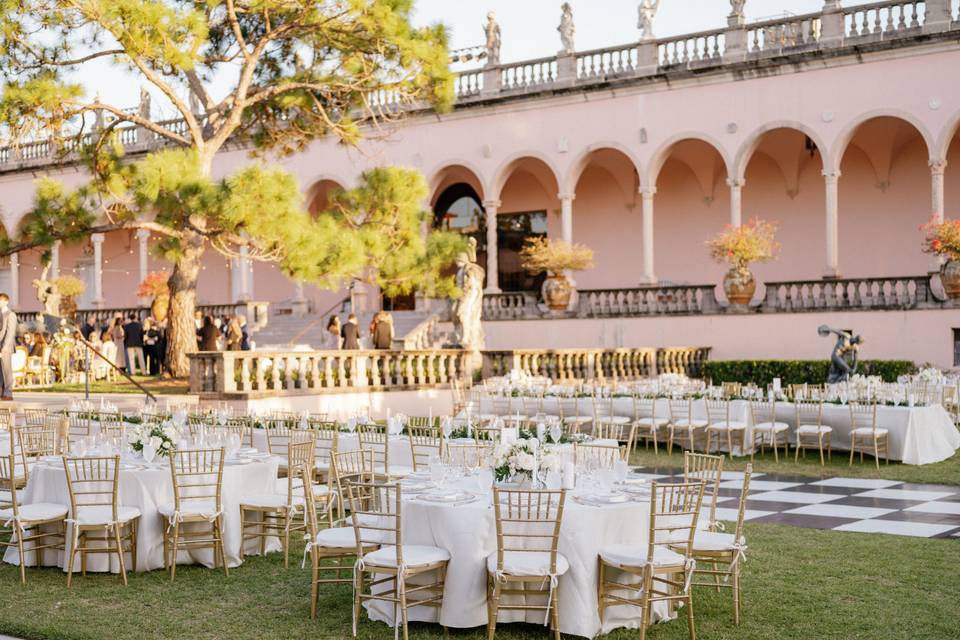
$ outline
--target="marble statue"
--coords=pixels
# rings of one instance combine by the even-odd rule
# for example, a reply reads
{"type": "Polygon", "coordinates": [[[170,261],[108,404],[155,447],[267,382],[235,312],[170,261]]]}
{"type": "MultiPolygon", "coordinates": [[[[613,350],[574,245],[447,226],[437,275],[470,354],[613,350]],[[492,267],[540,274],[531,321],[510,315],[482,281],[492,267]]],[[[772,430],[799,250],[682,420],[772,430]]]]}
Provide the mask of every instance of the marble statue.
{"type": "Polygon", "coordinates": [[[658,9],[660,0],[642,0],[638,8],[638,27],[641,32],[640,36],[642,40],[654,39],[653,28],[653,24],[656,13],[658,9]]]}
{"type": "Polygon", "coordinates": [[[500,60],[501,36],[500,28],[496,21],[495,12],[491,11],[487,15],[487,22],[484,26],[485,38],[485,46],[487,53],[488,64],[498,64],[500,60]]]}
{"type": "Polygon", "coordinates": [[[461,296],[452,302],[451,309],[454,328],[453,342],[457,347],[476,352],[484,347],[484,335],[481,323],[483,292],[484,269],[476,263],[476,240],[471,237],[467,251],[460,253],[456,259],[457,270],[455,283],[461,292],[461,296]]]}
{"type": "Polygon", "coordinates": [[[730,0],[731,8],[731,12],[730,16],[733,17],[742,18],[744,15],[744,7],[747,0],[730,0]]]}
{"type": "Polygon", "coordinates": [[[831,354],[827,382],[832,384],[846,381],[857,372],[859,347],[863,342],[862,337],[849,332],[831,328],[826,325],[821,325],[818,329],[819,336],[827,336],[834,333],[838,338],[831,354]]]}
{"type": "Polygon", "coordinates": [[[140,88],[140,93],[138,109],[138,115],[142,118],[149,120],[151,116],[151,97],[148,91],[143,87],[140,88]]]}
{"type": "Polygon", "coordinates": [[[575,26],[573,21],[572,8],[569,2],[564,2],[562,6],[562,14],[560,23],[557,29],[560,34],[562,49],[561,53],[565,55],[573,54],[575,50],[574,43],[575,26]]]}
{"type": "Polygon", "coordinates": [[[34,280],[32,284],[37,289],[37,298],[43,307],[45,314],[59,317],[60,313],[61,297],[56,282],[47,279],[49,265],[42,270],[40,278],[34,280]]]}

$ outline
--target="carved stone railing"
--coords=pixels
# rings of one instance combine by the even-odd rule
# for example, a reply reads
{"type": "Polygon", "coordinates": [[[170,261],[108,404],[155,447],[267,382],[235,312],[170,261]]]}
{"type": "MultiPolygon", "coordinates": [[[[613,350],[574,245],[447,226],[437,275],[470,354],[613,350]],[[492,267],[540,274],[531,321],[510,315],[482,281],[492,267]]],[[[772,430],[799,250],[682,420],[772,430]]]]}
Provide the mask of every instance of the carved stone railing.
{"type": "MultiPolygon", "coordinates": [[[[859,6],[825,9],[821,12],[745,24],[732,20],[727,27],[705,31],[517,62],[490,65],[456,73],[454,92],[458,105],[573,87],[589,88],[613,82],[629,82],[637,78],[669,77],[673,73],[683,74],[690,68],[701,70],[753,62],[757,59],[796,56],[796,61],[812,50],[828,49],[835,51],[873,43],[895,41],[898,46],[928,43],[929,39],[915,36],[942,34],[941,38],[954,40],[960,26],[954,0],[887,0],[859,6]]],[[[89,143],[95,134],[85,134],[81,140],[55,145],[45,140],[24,142],[17,146],[0,148],[0,171],[14,171],[74,159],[77,145],[89,143]]],[[[141,152],[169,144],[162,136],[143,128],[123,126],[114,131],[128,154],[141,152]]],[[[369,93],[368,100],[374,108],[392,112],[425,109],[425,104],[404,102],[399,92],[387,90],[369,93]]],[[[156,123],[188,139],[190,135],[183,119],[168,119],[156,123]]]]}
{"type": "Polygon", "coordinates": [[[703,364],[709,357],[710,347],[696,348],[665,348],[579,349],[528,349],[483,351],[483,377],[503,376],[514,370],[519,370],[533,376],[544,376],[556,381],[604,379],[615,380],[629,380],[653,376],[662,372],[686,373],[692,377],[700,374],[703,364]]]}
{"type": "Polygon", "coordinates": [[[428,388],[445,388],[467,375],[468,353],[460,350],[387,351],[334,350],[330,351],[246,351],[200,352],[190,354],[190,391],[203,397],[234,398],[304,395],[347,392],[404,390],[428,388]]]}
{"type": "MultiPolygon", "coordinates": [[[[198,305],[197,309],[205,315],[209,315],[213,317],[223,317],[241,314],[246,317],[249,331],[255,331],[265,327],[268,323],[269,302],[250,302],[210,305],[198,305]]],[[[150,308],[140,307],[122,308],[78,309],[76,313],[76,323],[81,326],[91,317],[100,325],[107,323],[119,314],[126,320],[130,314],[135,314],[141,322],[150,315],[150,308]]]]}
{"type": "Polygon", "coordinates": [[[578,317],[593,317],[682,314],[687,315],[716,313],[719,307],[714,293],[715,285],[695,285],[691,286],[671,286],[628,289],[596,289],[579,291],[577,313],[578,317]]]}
{"type": "Polygon", "coordinates": [[[701,285],[579,290],[577,308],[567,311],[547,311],[544,305],[538,304],[535,292],[520,292],[484,296],[483,319],[487,321],[539,319],[560,319],[758,313],[790,313],[814,311],[898,311],[916,309],[956,309],[957,303],[942,297],[941,289],[929,275],[918,276],[806,280],[764,283],[764,296],[756,303],[747,308],[731,306],[716,299],[716,285],[701,285]]]}

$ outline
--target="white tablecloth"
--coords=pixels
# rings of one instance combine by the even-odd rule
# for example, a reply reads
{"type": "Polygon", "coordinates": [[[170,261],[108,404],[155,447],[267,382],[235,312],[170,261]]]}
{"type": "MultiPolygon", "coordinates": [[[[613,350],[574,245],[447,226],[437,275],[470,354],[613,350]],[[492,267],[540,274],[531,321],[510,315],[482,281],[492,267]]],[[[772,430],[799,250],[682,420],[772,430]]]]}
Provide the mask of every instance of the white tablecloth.
{"type": "MultiPolygon", "coordinates": [[[[597,609],[598,556],[601,548],[614,544],[632,544],[645,549],[649,528],[649,500],[597,507],[578,504],[570,491],[566,500],[558,550],[570,562],[570,570],[559,579],[560,626],[563,633],[590,638],[620,627],[639,628],[640,608],[620,606],[606,608],[602,629],[597,609]]],[[[411,609],[410,620],[433,622],[456,628],[469,628],[486,625],[486,557],[496,551],[495,514],[487,499],[483,498],[476,502],[452,506],[411,499],[403,502],[403,544],[440,546],[451,554],[439,619],[435,610],[424,607],[411,609]]],[[[501,611],[497,624],[524,621],[539,624],[544,622],[544,612],[501,611]]],[[[393,625],[393,607],[384,603],[367,603],[368,616],[393,625]]],[[[658,603],[654,608],[654,621],[668,617],[670,610],[666,603],[658,603]]],[[[475,479],[464,479],[460,486],[478,489],[475,479]]]]}
{"type": "MultiPolygon", "coordinates": [[[[920,407],[896,406],[878,406],[877,426],[889,430],[890,459],[913,465],[930,464],[950,458],[960,446],[960,434],[945,409],[939,405],[920,407]]],[[[831,447],[841,450],[849,450],[851,425],[849,406],[824,403],[822,423],[833,428],[831,447]]],[[[748,410],[749,404],[746,400],[733,400],[731,407],[731,420],[747,422],[747,443],[752,442],[752,424],[748,410]]],[[[778,402],[777,419],[790,425],[790,441],[795,442],[796,415],[794,405],[788,402],[778,402]]],[[[633,416],[633,398],[614,398],[614,410],[617,415],[633,416]]],[[[707,419],[705,402],[694,400],[694,419],[707,419]]],[[[657,404],[657,417],[669,417],[668,399],[658,399],[657,404]]],[[[557,409],[557,398],[546,397],[544,401],[544,411],[554,413],[557,409]]],[[[523,413],[522,398],[511,398],[511,410],[523,413]]],[[[481,409],[486,412],[492,409],[492,400],[484,397],[481,409]]],[[[588,398],[581,410],[593,414],[588,398]]],[[[749,446],[746,451],[734,451],[734,455],[749,455],[749,446]]],[[[721,450],[726,448],[725,442],[721,442],[721,450]]]]}
{"type": "MultiPolygon", "coordinates": [[[[162,504],[173,504],[174,499],[171,475],[168,466],[137,470],[121,469],[119,473],[119,505],[139,508],[141,513],[137,544],[137,571],[144,571],[163,568],[163,538],[165,522],[158,510],[162,504]]],[[[222,498],[225,554],[228,566],[233,567],[240,565],[241,524],[239,506],[242,498],[264,493],[266,487],[274,487],[279,460],[224,466],[222,498]]],[[[63,465],[39,464],[32,470],[23,500],[24,504],[43,502],[69,506],[70,502],[63,465]]],[[[120,572],[116,557],[96,553],[88,558],[88,571],[103,571],[120,572]]],[[[213,566],[212,549],[199,549],[179,552],[178,564],[196,563],[213,566]]],[[[42,563],[46,566],[58,565],[67,570],[67,552],[46,552],[42,563]]],[[[15,547],[7,549],[4,560],[16,564],[18,560],[17,551],[15,547]]],[[[257,540],[247,542],[247,554],[259,554],[259,544],[257,540]]],[[[279,549],[279,542],[271,538],[267,548],[271,551],[279,549]]],[[[28,555],[28,564],[33,564],[33,559],[28,555]]],[[[75,570],[80,569],[78,556],[75,570]]]]}

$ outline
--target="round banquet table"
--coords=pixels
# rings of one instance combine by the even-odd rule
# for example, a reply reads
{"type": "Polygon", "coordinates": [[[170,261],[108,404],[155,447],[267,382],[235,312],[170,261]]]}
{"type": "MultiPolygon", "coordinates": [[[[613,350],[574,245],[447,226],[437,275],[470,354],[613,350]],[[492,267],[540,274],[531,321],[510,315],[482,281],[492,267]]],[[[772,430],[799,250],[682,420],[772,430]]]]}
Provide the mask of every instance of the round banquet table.
{"type": "MultiPolygon", "coordinates": [[[[398,466],[413,468],[413,462],[412,451],[409,438],[404,435],[391,435],[389,439],[389,458],[391,467],[398,466]]],[[[342,432],[337,435],[337,452],[342,453],[360,449],[359,437],[357,433],[342,432]]],[[[269,451],[265,429],[255,429],[253,436],[253,446],[264,453],[269,451]]]]}
{"type": "MultiPolygon", "coordinates": [[[[930,464],[951,458],[960,446],[960,435],[949,414],[940,404],[924,406],[877,406],[877,426],[889,430],[889,455],[891,460],[914,465],[930,464]]],[[[834,449],[849,450],[851,425],[849,405],[823,403],[822,423],[833,428],[831,445],[834,449]]],[[[748,445],[745,451],[734,448],[734,455],[749,455],[752,441],[752,424],[748,400],[732,400],[731,405],[731,420],[745,422],[747,426],[746,439],[748,445]]],[[[790,425],[790,441],[795,443],[796,414],[793,402],[777,401],[777,420],[790,425]]],[[[614,412],[618,415],[633,416],[633,399],[629,397],[613,397],[614,412]]],[[[695,419],[708,419],[704,400],[694,400],[693,413],[695,419]]],[[[558,411],[559,398],[548,396],[544,398],[543,410],[548,413],[558,411]]],[[[658,417],[669,417],[669,400],[657,399],[656,410],[658,417]]],[[[510,398],[510,411],[523,413],[522,397],[510,398]]],[[[492,411],[492,399],[484,397],[481,402],[481,411],[492,411]]],[[[721,437],[721,450],[726,450],[726,444],[721,437]]],[[[592,414],[592,407],[587,406],[583,409],[592,414]]]]}
{"type": "MultiPolygon", "coordinates": [[[[137,540],[137,572],[164,568],[163,547],[165,521],[157,509],[164,504],[173,504],[174,499],[171,475],[168,464],[156,463],[136,468],[121,468],[119,472],[118,493],[118,505],[138,508],[141,514],[137,540]]],[[[239,505],[243,498],[264,493],[264,487],[275,487],[279,460],[274,458],[245,464],[224,464],[222,501],[225,556],[229,567],[240,566],[241,523],[239,505]]],[[[43,502],[69,506],[70,502],[65,472],[61,463],[37,463],[31,472],[23,500],[24,504],[43,502]]],[[[213,567],[212,549],[197,549],[178,552],[178,564],[201,564],[213,567]]],[[[120,572],[116,555],[94,554],[88,557],[88,571],[120,572]]],[[[40,564],[46,566],[60,566],[67,570],[67,552],[47,550],[40,564]]],[[[249,540],[246,546],[246,553],[253,556],[259,553],[258,540],[249,540]]],[[[14,547],[7,550],[4,561],[18,565],[17,551],[14,547]]],[[[278,539],[270,538],[267,547],[268,551],[278,550],[280,546],[278,539]]],[[[32,554],[27,555],[27,565],[36,564],[32,554]]],[[[67,538],[69,546],[71,531],[68,523],[67,538]]],[[[74,569],[79,570],[79,556],[74,569]]],[[[127,561],[127,571],[131,568],[127,561]]]]}
{"type": "MultiPolygon", "coordinates": [[[[568,492],[565,504],[558,549],[570,563],[570,568],[558,581],[561,633],[591,638],[618,628],[639,628],[640,608],[621,605],[606,608],[602,627],[599,619],[597,592],[599,549],[612,544],[630,544],[645,549],[649,533],[649,496],[618,504],[594,506],[577,502],[578,490],[568,492]]],[[[403,544],[430,545],[446,549],[451,555],[438,621],[436,609],[419,606],[410,610],[410,620],[432,622],[455,628],[470,628],[487,625],[486,592],[486,558],[497,549],[494,512],[489,496],[481,495],[476,501],[465,504],[445,504],[421,500],[414,495],[404,498],[402,505],[403,544]]],[[[543,625],[545,617],[543,611],[500,611],[497,624],[525,621],[543,625]]],[[[365,604],[370,618],[393,625],[393,605],[374,601],[365,604]]],[[[653,606],[653,621],[667,619],[671,616],[668,604],[661,601],[653,606]]],[[[447,484],[481,494],[476,477],[447,484]]],[[[545,594],[538,602],[546,602],[545,594]]]]}

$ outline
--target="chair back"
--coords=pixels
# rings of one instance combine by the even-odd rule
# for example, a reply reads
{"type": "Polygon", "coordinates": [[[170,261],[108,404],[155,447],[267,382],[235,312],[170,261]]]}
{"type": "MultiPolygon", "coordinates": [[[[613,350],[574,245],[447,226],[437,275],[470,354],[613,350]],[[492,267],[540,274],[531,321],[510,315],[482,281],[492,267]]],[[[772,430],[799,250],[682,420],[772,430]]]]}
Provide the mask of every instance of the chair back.
{"type": "Polygon", "coordinates": [[[349,502],[348,498],[347,483],[353,481],[364,483],[373,483],[375,476],[375,465],[372,451],[360,449],[334,453],[332,457],[332,470],[337,491],[341,500],[341,504],[349,502]]]}
{"type": "Polygon", "coordinates": [[[10,431],[15,422],[15,415],[12,409],[3,406],[0,410],[0,431],[7,430],[5,431],[10,431]]]}
{"type": "Polygon", "coordinates": [[[67,411],[66,414],[68,422],[68,436],[71,441],[76,439],[90,437],[92,430],[92,423],[95,414],[88,411],[67,411]]]}
{"type": "Polygon", "coordinates": [[[407,427],[430,428],[434,428],[439,426],[440,415],[437,416],[409,416],[407,419],[407,427]]]}
{"type": "Polygon", "coordinates": [[[614,446],[591,444],[574,443],[574,460],[575,464],[578,468],[593,469],[613,469],[616,461],[622,460],[620,447],[614,446]]]}
{"type": "Polygon", "coordinates": [[[768,423],[772,424],[776,422],[776,416],[777,400],[751,400],[749,404],[750,415],[752,420],[752,424],[757,424],[768,423]]]}
{"type": "Polygon", "coordinates": [[[616,423],[601,421],[594,423],[594,436],[598,439],[606,439],[613,440],[621,444],[620,450],[624,460],[629,461],[634,451],[636,444],[638,428],[636,424],[628,423],[616,423]]]}
{"type": "Polygon", "coordinates": [[[119,439],[121,443],[125,443],[126,424],[123,420],[121,414],[117,413],[99,413],[98,418],[100,426],[100,433],[105,437],[111,439],[119,439]]]}
{"type": "Polygon", "coordinates": [[[23,409],[25,424],[28,426],[44,426],[48,413],[48,409],[28,408],[23,409]]]}
{"type": "Polygon", "coordinates": [[[61,451],[61,439],[59,429],[42,425],[25,425],[14,428],[13,437],[18,441],[24,455],[28,461],[32,462],[44,456],[60,455],[61,451]]]}
{"type": "Polygon", "coordinates": [[[287,449],[287,468],[286,485],[287,505],[294,505],[297,497],[303,487],[309,485],[312,491],[312,477],[315,455],[314,434],[310,431],[299,430],[292,433],[289,439],[287,449]]]}
{"type": "Polygon", "coordinates": [[[654,558],[657,548],[669,549],[682,544],[686,546],[684,555],[690,557],[705,487],[702,481],[678,483],[659,483],[654,480],[651,484],[651,500],[649,521],[648,558],[654,558]]]}
{"type": "Polygon", "coordinates": [[[715,424],[722,422],[729,424],[730,420],[730,401],[726,399],[705,399],[708,423],[715,424]]]}
{"type": "Polygon", "coordinates": [[[821,400],[814,400],[800,399],[794,401],[796,416],[796,423],[798,427],[801,425],[811,425],[819,427],[822,423],[822,411],[823,405],[821,400]]]}
{"type": "MultiPolygon", "coordinates": [[[[315,438],[315,469],[329,471],[332,467],[332,455],[337,452],[339,439],[339,427],[335,421],[319,420],[309,420],[309,426],[315,438]]],[[[327,475],[332,476],[332,472],[327,475]]]]}
{"type": "Polygon", "coordinates": [[[649,418],[654,419],[664,417],[658,414],[657,401],[657,397],[642,395],[636,392],[633,396],[634,420],[645,418],[649,418]]]}
{"type": "Polygon", "coordinates": [[[182,512],[185,505],[210,502],[214,504],[217,514],[222,510],[222,486],[225,451],[222,447],[214,449],[174,449],[170,454],[170,466],[176,512],[182,512]]]}
{"type": "Polygon", "coordinates": [[[241,447],[254,447],[253,429],[247,418],[231,418],[226,421],[226,423],[216,428],[227,436],[238,436],[241,447]]]}
{"type": "Polygon", "coordinates": [[[721,391],[724,397],[729,399],[729,398],[742,395],[742,385],[738,382],[723,382],[721,385],[721,391]]]}
{"type": "Polygon", "coordinates": [[[716,526],[716,507],[719,494],[720,484],[722,480],[723,456],[694,453],[687,451],[684,455],[684,481],[688,483],[701,481],[705,483],[704,495],[709,496],[709,527],[712,531],[716,526]]]}
{"type": "Polygon", "coordinates": [[[80,458],[64,457],[63,461],[71,504],[71,515],[75,520],[82,510],[103,507],[111,509],[112,521],[117,521],[119,456],[82,457],[80,458]]]}
{"type": "Polygon", "coordinates": [[[268,451],[271,455],[286,458],[288,454],[291,437],[296,433],[302,433],[302,430],[287,425],[286,421],[279,420],[277,421],[268,421],[267,425],[266,436],[268,451]]]}
{"type": "Polygon", "coordinates": [[[693,414],[693,402],[691,398],[672,398],[668,401],[671,422],[676,422],[680,420],[685,420],[688,424],[692,424],[693,414]]]}
{"type": "Polygon", "coordinates": [[[346,483],[348,502],[350,506],[352,524],[355,534],[358,557],[362,556],[364,549],[376,545],[389,545],[395,548],[397,568],[404,566],[403,561],[401,512],[401,490],[399,484],[368,481],[350,480],[346,483]]]}
{"type": "Polygon", "coordinates": [[[0,504],[0,508],[11,507],[15,519],[18,515],[19,506],[17,496],[17,489],[27,484],[29,469],[21,446],[18,442],[17,445],[12,447],[9,453],[0,457],[0,490],[10,492],[10,501],[0,504]]]}
{"type": "Polygon", "coordinates": [[[851,402],[849,404],[851,429],[868,428],[875,432],[877,428],[877,406],[876,402],[851,402]]]}
{"type": "Polygon", "coordinates": [[[601,420],[604,418],[609,418],[614,416],[613,397],[603,397],[598,394],[593,396],[593,407],[595,420],[601,420]]]}
{"type": "Polygon", "coordinates": [[[447,443],[444,448],[444,452],[443,459],[446,464],[465,469],[475,469],[481,467],[492,455],[495,446],[492,441],[485,441],[483,442],[447,443]]]}
{"type": "Polygon", "coordinates": [[[407,432],[410,443],[414,472],[428,467],[430,460],[433,456],[442,457],[444,444],[442,429],[434,426],[426,427],[407,426],[407,432]]]}
{"type": "Polygon", "coordinates": [[[375,470],[380,473],[385,474],[389,473],[390,438],[386,428],[378,425],[359,425],[357,429],[360,448],[372,452],[373,456],[375,470]]]}
{"type": "Polygon", "coordinates": [[[583,415],[581,409],[581,399],[577,397],[568,397],[564,396],[559,398],[558,402],[560,415],[562,419],[566,420],[566,419],[579,417],[583,415]]]}
{"type": "Polygon", "coordinates": [[[550,575],[556,575],[556,568],[559,537],[563,515],[566,491],[504,490],[494,487],[493,494],[497,540],[497,572],[504,572],[505,553],[550,553],[550,575]]]}

